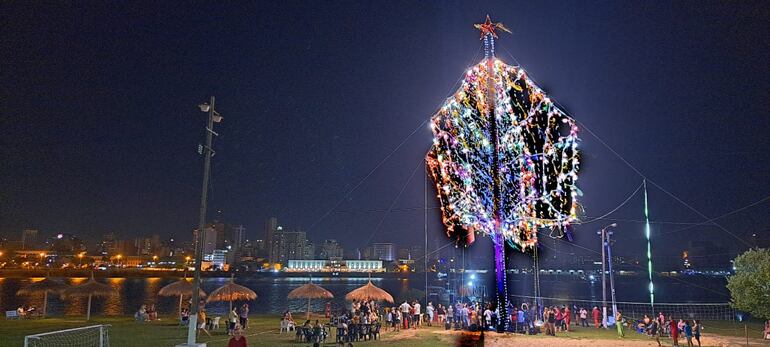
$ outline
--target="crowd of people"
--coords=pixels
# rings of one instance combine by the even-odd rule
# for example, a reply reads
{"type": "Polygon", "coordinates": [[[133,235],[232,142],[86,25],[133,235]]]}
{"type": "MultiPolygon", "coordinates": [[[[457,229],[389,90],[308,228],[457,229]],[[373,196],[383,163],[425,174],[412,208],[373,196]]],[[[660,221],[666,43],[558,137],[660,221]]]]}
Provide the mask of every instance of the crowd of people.
{"type": "MultiPolygon", "coordinates": [[[[648,336],[662,346],[661,338],[670,338],[673,346],[678,347],[683,339],[688,347],[701,346],[702,324],[699,320],[675,319],[671,314],[667,317],[661,312],[652,317],[645,315],[639,319],[628,319],[619,310],[609,315],[615,320],[604,321],[602,311],[596,306],[592,308],[562,305],[540,307],[526,303],[519,305],[509,304],[506,321],[500,321],[499,311],[490,305],[483,305],[478,302],[460,302],[446,305],[429,302],[424,306],[417,300],[405,300],[401,304],[382,307],[377,301],[355,301],[343,312],[332,316],[327,307],[328,322],[306,320],[304,324],[297,326],[289,310],[281,317],[281,328],[296,332],[297,341],[312,343],[324,343],[331,335],[331,329],[336,327],[336,343],[347,346],[353,342],[377,339],[381,330],[397,332],[401,330],[437,325],[448,330],[500,330],[502,326],[509,333],[557,335],[562,332],[568,332],[575,328],[599,328],[614,324],[619,338],[625,337],[627,328],[648,336]]],[[[229,347],[247,346],[243,332],[248,326],[249,305],[244,304],[239,308],[233,308],[226,317],[227,321],[223,323],[232,342],[229,347]]],[[[211,336],[210,332],[219,321],[208,317],[205,308],[201,307],[198,313],[198,332],[211,336]]],[[[138,322],[158,320],[155,305],[142,305],[135,315],[138,322]]],[[[186,306],[180,313],[181,325],[189,325],[190,311],[186,306]]],[[[765,334],[770,334],[770,321],[767,322],[765,334]]],[[[25,312],[34,311],[33,307],[25,312]]]]}

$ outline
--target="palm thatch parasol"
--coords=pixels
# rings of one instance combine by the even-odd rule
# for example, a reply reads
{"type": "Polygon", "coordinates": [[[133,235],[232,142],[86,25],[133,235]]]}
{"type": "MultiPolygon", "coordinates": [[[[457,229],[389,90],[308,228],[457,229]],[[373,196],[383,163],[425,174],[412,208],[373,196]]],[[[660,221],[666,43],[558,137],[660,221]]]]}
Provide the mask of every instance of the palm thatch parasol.
{"type": "Polygon", "coordinates": [[[229,301],[230,305],[230,312],[232,309],[233,301],[244,300],[253,300],[257,298],[257,294],[255,292],[248,288],[234,283],[234,275],[233,275],[230,282],[218,288],[209,294],[206,302],[223,301],[229,301]]]}
{"type": "Polygon", "coordinates": [[[47,276],[43,280],[35,282],[26,287],[21,289],[17,291],[16,295],[29,295],[41,293],[44,293],[43,317],[46,317],[47,311],[48,293],[50,292],[55,294],[59,294],[63,291],[69,287],[69,286],[61,282],[53,280],[47,276]]]}
{"type": "Polygon", "coordinates": [[[354,301],[383,300],[393,304],[394,300],[393,298],[389,293],[382,289],[372,284],[371,279],[367,284],[352,291],[348,293],[344,298],[349,301],[354,301]]]}
{"type": "MultiPolygon", "coordinates": [[[[193,289],[193,283],[185,277],[184,278],[163,287],[158,293],[158,295],[163,296],[179,296],[179,314],[181,315],[182,306],[183,300],[183,295],[192,295],[193,289]]],[[[207,295],[203,290],[199,288],[199,297],[203,298],[207,295]]]]}
{"type": "Polygon", "coordinates": [[[90,320],[91,307],[92,297],[108,297],[115,294],[115,290],[108,285],[96,282],[91,272],[91,278],[83,284],[73,287],[68,288],[62,292],[62,297],[66,299],[76,297],[88,297],[87,316],[87,321],[90,320]]]}
{"type": "Polygon", "coordinates": [[[332,293],[325,289],[311,282],[291,291],[288,295],[288,299],[308,299],[307,310],[307,319],[310,319],[310,305],[311,299],[330,299],[334,297],[332,293]]]}

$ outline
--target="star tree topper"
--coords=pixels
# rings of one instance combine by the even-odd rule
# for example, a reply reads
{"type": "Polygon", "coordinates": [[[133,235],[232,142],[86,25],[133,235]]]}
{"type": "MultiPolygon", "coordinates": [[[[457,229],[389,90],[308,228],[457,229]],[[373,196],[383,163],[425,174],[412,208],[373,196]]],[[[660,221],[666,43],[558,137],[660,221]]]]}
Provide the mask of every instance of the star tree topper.
{"type": "Polygon", "coordinates": [[[480,23],[474,24],[474,27],[479,30],[481,34],[480,39],[481,41],[486,35],[490,35],[495,38],[498,38],[497,34],[495,30],[498,29],[502,30],[508,33],[513,33],[509,29],[499,22],[495,23],[492,22],[488,14],[484,23],[480,23]]]}

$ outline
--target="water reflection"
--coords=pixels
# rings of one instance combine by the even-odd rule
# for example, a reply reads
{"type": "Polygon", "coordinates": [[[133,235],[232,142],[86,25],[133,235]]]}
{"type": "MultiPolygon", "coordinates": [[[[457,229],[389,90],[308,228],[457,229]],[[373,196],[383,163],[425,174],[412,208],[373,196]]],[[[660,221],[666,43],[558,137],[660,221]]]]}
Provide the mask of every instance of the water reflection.
{"type": "MultiPolygon", "coordinates": [[[[118,294],[107,298],[93,298],[92,315],[132,315],[141,304],[156,304],[159,314],[176,314],[179,297],[161,297],[156,294],[162,287],[178,280],[178,278],[114,278],[97,280],[114,288],[118,294]]],[[[236,278],[235,282],[254,290],[258,296],[256,300],[248,302],[251,313],[280,313],[288,309],[297,312],[304,312],[307,307],[307,300],[288,300],[287,296],[290,291],[307,283],[311,278],[306,276],[276,277],[252,277],[236,278]]],[[[542,295],[546,297],[570,297],[576,299],[596,298],[601,295],[601,284],[564,278],[545,278],[541,282],[542,295]]],[[[345,294],[365,284],[369,279],[365,277],[359,278],[319,277],[311,280],[332,292],[335,297],[330,300],[311,300],[311,309],[315,312],[323,312],[328,302],[335,312],[346,307],[345,294]]],[[[21,305],[33,305],[42,309],[43,294],[28,296],[15,296],[18,290],[39,279],[0,278],[0,309],[12,310],[21,305]]],[[[685,297],[697,301],[725,302],[729,298],[717,296],[710,292],[687,285],[668,283],[662,278],[656,286],[660,294],[660,300],[680,301],[685,297]],[[665,298],[666,293],[676,293],[677,297],[665,298]]],[[[424,280],[409,281],[409,279],[373,277],[371,282],[390,293],[397,300],[413,289],[423,290],[424,280]]],[[[85,315],[88,298],[74,298],[63,301],[56,295],[49,295],[49,305],[48,310],[50,315],[85,315]]],[[[647,298],[645,277],[638,280],[616,280],[618,300],[644,302],[647,298]]],[[[517,279],[513,278],[509,287],[512,295],[531,295],[535,284],[528,278],[517,279]]],[[[202,289],[209,293],[231,280],[226,278],[207,278],[202,281],[202,289]]],[[[697,284],[726,293],[724,280],[709,278],[698,280],[697,284]]],[[[225,316],[229,302],[207,303],[207,309],[211,315],[225,316]]],[[[84,283],[89,278],[57,278],[63,282],[73,286],[84,283]]],[[[435,284],[446,286],[446,282],[435,284]]],[[[236,302],[239,307],[243,302],[236,302]]]]}

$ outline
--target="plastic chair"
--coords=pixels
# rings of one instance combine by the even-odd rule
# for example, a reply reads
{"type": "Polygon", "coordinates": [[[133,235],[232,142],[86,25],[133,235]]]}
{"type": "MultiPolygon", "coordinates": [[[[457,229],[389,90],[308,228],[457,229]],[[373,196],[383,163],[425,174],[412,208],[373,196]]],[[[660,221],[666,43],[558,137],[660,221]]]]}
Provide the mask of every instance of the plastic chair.
{"type": "Polygon", "coordinates": [[[221,318],[222,317],[215,317],[212,322],[212,330],[219,329],[220,327],[219,323],[221,318]]]}

